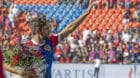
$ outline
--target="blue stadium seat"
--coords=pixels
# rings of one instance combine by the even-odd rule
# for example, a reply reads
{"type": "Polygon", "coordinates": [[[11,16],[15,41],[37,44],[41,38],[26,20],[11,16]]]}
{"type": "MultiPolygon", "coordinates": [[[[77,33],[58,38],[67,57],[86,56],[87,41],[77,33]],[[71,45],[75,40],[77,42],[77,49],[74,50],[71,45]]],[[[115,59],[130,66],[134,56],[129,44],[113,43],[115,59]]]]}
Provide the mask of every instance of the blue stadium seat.
{"type": "Polygon", "coordinates": [[[35,10],[40,10],[41,8],[41,6],[40,5],[36,5],[35,8],[35,10]]]}
{"type": "Polygon", "coordinates": [[[71,10],[69,13],[69,16],[72,16],[75,12],[71,10]]]}
{"type": "Polygon", "coordinates": [[[68,8],[72,8],[73,5],[70,3],[68,4],[67,5],[68,8]]]}
{"type": "Polygon", "coordinates": [[[58,23],[59,23],[64,19],[60,16],[56,19],[58,19],[58,23]]]}
{"type": "Polygon", "coordinates": [[[29,6],[30,5],[23,5],[22,9],[24,10],[22,11],[27,11],[29,6]]]}
{"type": "Polygon", "coordinates": [[[46,8],[47,10],[47,6],[46,5],[42,5],[41,8],[45,10],[46,8]]]}
{"type": "Polygon", "coordinates": [[[45,15],[49,13],[49,11],[45,10],[44,9],[43,14],[45,14],[45,15]]]}
{"type": "Polygon", "coordinates": [[[65,11],[69,12],[71,8],[66,8],[65,11]]]}
{"type": "Polygon", "coordinates": [[[73,18],[77,18],[76,14],[72,14],[74,15],[72,16],[73,18]]]}
{"type": "Polygon", "coordinates": [[[35,5],[30,5],[28,8],[30,11],[34,9],[35,7],[35,5]]]}
{"type": "Polygon", "coordinates": [[[57,11],[55,15],[58,16],[60,15],[57,11]]]}
{"type": "Polygon", "coordinates": [[[56,17],[52,17],[55,18],[58,23],[61,23],[59,22],[59,18],[56,14],[56,17]]]}
{"type": "Polygon", "coordinates": [[[78,11],[75,12],[75,17],[77,18],[82,14],[78,11]]]}
{"type": "Polygon", "coordinates": [[[52,9],[48,12],[50,13],[54,13],[54,11],[52,9]]]}
{"type": "Polygon", "coordinates": [[[56,12],[59,7],[55,7],[54,5],[53,10],[56,12]]]}
{"type": "Polygon", "coordinates": [[[50,12],[52,8],[52,7],[47,6],[49,7],[46,9],[47,14],[48,13],[50,13],[50,12]]]}
{"type": "Polygon", "coordinates": [[[64,9],[58,9],[59,11],[57,12],[61,14],[62,13],[64,9]]]}
{"type": "Polygon", "coordinates": [[[74,20],[71,19],[70,18],[67,24],[69,24],[74,20]]]}
{"type": "Polygon", "coordinates": [[[41,5],[37,5],[36,7],[37,9],[41,9],[41,5]]]}
{"type": "Polygon", "coordinates": [[[72,21],[76,20],[77,19],[74,15],[71,19],[72,19],[72,21]]]}
{"type": "Polygon", "coordinates": [[[66,23],[64,24],[67,24],[69,20],[69,18],[64,18],[66,19],[62,21],[66,23]]]}
{"type": "Polygon", "coordinates": [[[66,25],[64,24],[66,23],[60,23],[57,29],[57,32],[59,32],[63,29],[64,29],[66,25]]]}
{"type": "Polygon", "coordinates": [[[86,12],[86,9],[82,9],[82,13],[86,12]]]}
{"type": "Polygon", "coordinates": [[[52,12],[56,12],[57,8],[53,7],[52,10],[52,12]]]}
{"type": "Polygon", "coordinates": [[[66,4],[61,4],[61,8],[63,8],[63,10],[66,6],[66,4]]]}
{"type": "Polygon", "coordinates": [[[47,8],[47,10],[51,10],[53,7],[53,5],[48,5],[47,8]]]}
{"type": "Polygon", "coordinates": [[[78,9],[80,8],[78,6],[76,2],[73,6],[73,8],[78,9]]]}
{"type": "Polygon", "coordinates": [[[61,15],[64,16],[65,16],[67,12],[65,11],[63,11],[61,15]]]}
{"type": "Polygon", "coordinates": [[[48,20],[51,19],[52,15],[53,14],[49,13],[47,14],[46,15],[46,16],[48,20]]]}
{"type": "Polygon", "coordinates": [[[63,27],[58,27],[56,31],[57,33],[61,32],[62,28],[63,27]]]}
{"type": "Polygon", "coordinates": [[[55,7],[55,8],[59,8],[60,6],[60,4],[56,4],[55,7]]]}
{"type": "Polygon", "coordinates": [[[40,9],[36,11],[40,14],[43,14],[44,9],[43,11],[43,9],[40,9]]]}
{"type": "Polygon", "coordinates": [[[20,4],[18,4],[17,7],[20,11],[22,9],[22,5],[20,4]]]}
{"type": "Polygon", "coordinates": [[[87,8],[89,4],[88,5],[88,0],[85,0],[87,1],[82,3],[82,8],[85,9],[87,8]]]}
{"type": "Polygon", "coordinates": [[[57,15],[56,14],[52,14],[54,15],[51,17],[56,19],[57,17],[57,15]]]}

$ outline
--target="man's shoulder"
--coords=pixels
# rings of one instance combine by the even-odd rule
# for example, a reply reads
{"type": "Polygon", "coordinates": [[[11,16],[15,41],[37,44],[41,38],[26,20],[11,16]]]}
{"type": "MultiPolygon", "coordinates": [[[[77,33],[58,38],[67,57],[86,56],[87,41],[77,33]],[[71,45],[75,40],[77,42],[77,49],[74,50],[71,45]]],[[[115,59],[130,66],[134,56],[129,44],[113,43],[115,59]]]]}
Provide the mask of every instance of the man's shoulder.
{"type": "Polygon", "coordinates": [[[28,46],[35,46],[37,44],[34,43],[30,40],[26,42],[25,45],[28,46]]]}
{"type": "Polygon", "coordinates": [[[53,40],[58,38],[58,34],[51,34],[49,37],[50,40],[53,40]]]}
{"type": "Polygon", "coordinates": [[[58,34],[51,34],[50,37],[54,36],[58,36],[58,34]]]}
{"type": "Polygon", "coordinates": [[[58,44],[59,38],[59,34],[51,34],[49,38],[53,44],[53,46],[56,46],[58,44]]]}

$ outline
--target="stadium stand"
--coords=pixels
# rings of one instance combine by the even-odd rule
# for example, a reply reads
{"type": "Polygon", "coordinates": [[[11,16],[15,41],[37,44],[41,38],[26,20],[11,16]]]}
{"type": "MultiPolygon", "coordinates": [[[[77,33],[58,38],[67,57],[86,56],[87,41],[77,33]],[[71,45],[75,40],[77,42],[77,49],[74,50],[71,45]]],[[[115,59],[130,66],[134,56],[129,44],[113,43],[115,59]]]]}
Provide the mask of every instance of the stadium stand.
{"type": "MultiPolygon", "coordinates": [[[[91,50],[92,52],[92,46],[93,44],[93,48],[97,48],[95,54],[99,52],[100,46],[102,50],[104,46],[107,49],[103,49],[103,57],[101,52],[102,61],[104,61],[104,63],[122,63],[126,64],[135,62],[140,63],[140,37],[138,34],[140,33],[140,23],[133,20],[133,14],[135,13],[136,9],[135,4],[139,2],[140,1],[136,2],[138,0],[131,0],[132,6],[129,10],[130,10],[131,14],[130,13],[131,20],[127,23],[123,23],[124,17],[124,13],[126,12],[126,8],[116,7],[118,8],[112,8],[106,9],[106,0],[101,1],[101,8],[94,9],[94,7],[90,13],[75,31],[71,34],[73,39],[74,36],[74,40],[73,44],[77,46],[74,51],[76,52],[73,56],[70,50],[69,50],[68,54],[64,54],[62,50],[57,50],[60,49],[64,49],[62,48],[66,47],[70,49],[73,48],[71,43],[65,39],[57,46],[60,46],[56,51],[60,51],[57,56],[57,52],[56,53],[58,63],[61,56],[62,57],[66,58],[65,62],[67,59],[70,63],[73,62],[68,60],[74,60],[74,58],[79,57],[81,62],[82,62],[82,58],[86,57],[87,63],[89,63],[93,60],[89,60],[90,56],[90,54],[94,61],[94,54],[90,53],[91,50]],[[82,34],[86,29],[92,32],[96,32],[96,35],[91,42],[87,42],[90,40],[88,39],[87,38],[86,43],[90,43],[90,45],[85,43],[84,47],[83,47],[79,49],[79,46],[78,41],[79,41],[81,36],[83,37],[84,34],[82,34]],[[117,36],[119,41],[120,39],[119,43],[115,44],[115,42],[113,42],[113,38],[112,38],[111,39],[111,43],[103,38],[109,35],[107,33],[112,34],[108,36],[115,37],[115,33],[117,36]],[[131,39],[127,42],[125,44],[125,40],[121,37],[120,36],[121,34],[122,36],[125,31],[131,31],[128,33],[134,33],[132,34],[131,34],[126,33],[131,36],[131,39]],[[120,52],[120,57],[116,55],[118,55],[119,54],[117,50],[120,44],[121,47],[123,52],[121,54],[120,52]],[[100,45],[99,43],[101,39],[102,42],[103,40],[104,45],[100,45]],[[133,43],[133,41],[134,35],[137,35],[135,41],[135,38],[133,43]],[[128,50],[128,44],[132,48],[128,50]],[[114,47],[109,48],[110,45],[114,47]],[[133,53],[135,57],[136,56],[135,58],[133,57],[133,53]],[[109,52],[111,52],[109,57],[109,55],[109,52]],[[127,50],[124,49],[127,47],[127,50]],[[99,44],[99,45],[95,45],[98,44],[99,44]],[[77,51],[78,48],[79,50],[77,51]],[[109,51],[112,50],[114,51],[109,51]],[[133,58],[135,59],[134,61],[133,58]]],[[[5,39],[9,40],[9,44],[7,43],[6,45],[14,46],[19,43],[16,41],[21,37],[25,37],[25,36],[29,37],[31,34],[28,23],[26,23],[26,16],[27,16],[26,12],[37,12],[37,14],[44,14],[48,20],[54,19],[57,21],[58,25],[56,31],[57,33],[64,29],[66,26],[76,19],[85,12],[86,8],[85,7],[79,8],[77,4],[78,3],[71,4],[73,3],[60,3],[56,0],[14,0],[14,4],[16,4],[16,6],[21,12],[21,13],[16,21],[16,25],[14,26],[17,28],[10,28],[7,23],[10,20],[3,20],[2,23],[4,22],[5,24],[4,29],[4,34],[6,34],[5,39]],[[7,39],[7,34],[8,32],[9,36],[7,39]]],[[[1,12],[9,12],[9,8],[1,8],[1,12]]],[[[1,14],[1,21],[3,17],[4,19],[4,15],[1,14]]],[[[8,15],[8,13],[4,14],[8,15]]],[[[62,58],[60,61],[62,62],[62,58]]],[[[93,35],[94,34],[90,35],[93,36],[93,35]]],[[[75,62],[78,63],[80,63],[79,62],[75,62]]]]}

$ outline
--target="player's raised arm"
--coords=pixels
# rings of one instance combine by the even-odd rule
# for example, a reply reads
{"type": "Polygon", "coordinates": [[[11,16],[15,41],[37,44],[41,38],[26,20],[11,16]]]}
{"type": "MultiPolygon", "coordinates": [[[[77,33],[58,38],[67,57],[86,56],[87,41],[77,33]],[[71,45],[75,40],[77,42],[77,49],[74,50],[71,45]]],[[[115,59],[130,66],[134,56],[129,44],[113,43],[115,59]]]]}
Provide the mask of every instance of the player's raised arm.
{"type": "Polygon", "coordinates": [[[80,24],[84,19],[90,12],[92,7],[92,5],[89,5],[89,6],[86,12],[81,16],[67,26],[66,27],[66,28],[59,33],[60,35],[60,39],[64,38],[64,37],[68,36],[68,34],[72,33],[80,24]]]}

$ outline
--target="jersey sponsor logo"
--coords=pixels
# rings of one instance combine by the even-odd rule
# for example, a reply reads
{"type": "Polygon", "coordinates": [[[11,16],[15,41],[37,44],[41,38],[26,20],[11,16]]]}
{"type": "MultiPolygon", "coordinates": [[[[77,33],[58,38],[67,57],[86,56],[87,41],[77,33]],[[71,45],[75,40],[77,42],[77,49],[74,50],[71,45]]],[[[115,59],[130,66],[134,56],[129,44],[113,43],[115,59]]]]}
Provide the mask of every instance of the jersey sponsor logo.
{"type": "Polygon", "coordinates": [[[50,52],[51,50],[50,46],[49,45],[45,45],[44,48],[46,50],[50,52]]]}

